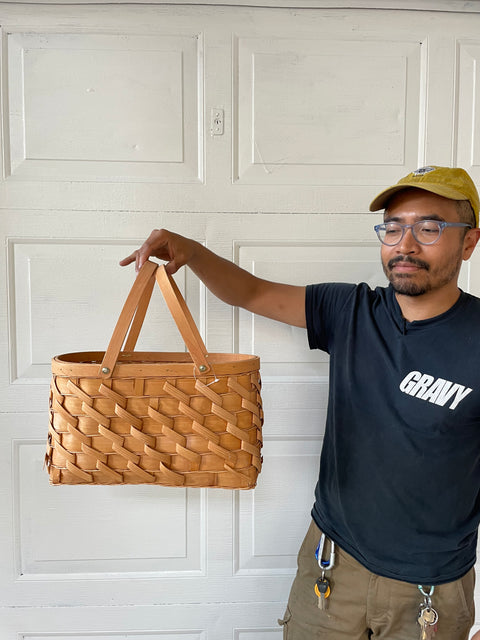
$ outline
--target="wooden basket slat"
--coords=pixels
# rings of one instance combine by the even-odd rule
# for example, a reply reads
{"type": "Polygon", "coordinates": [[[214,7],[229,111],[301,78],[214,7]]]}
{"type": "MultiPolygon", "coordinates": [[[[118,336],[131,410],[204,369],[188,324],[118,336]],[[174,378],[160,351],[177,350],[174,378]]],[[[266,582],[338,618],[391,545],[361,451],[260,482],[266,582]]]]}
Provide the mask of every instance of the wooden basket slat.
{"type": "MultiPolygon", "coordinates": [[[[149,483],[170,486],[201,486],[231,488],[253,488],[261,465],[261,431],[262,414],[258,370],[241,376],[240,382],[230,376],[209,386],[196,380],[172,379],[155,382],[162,395],[124,398],[119,391],[121,380],[112,380],[108,387],[99,379],[54,376],[52,391],[51,425],[57,435],[57,440],[50,437],[47,458],[52,484],[132,484],[149,483]],[[186,476],[182,485],[178,477],[169,475],[167,471],[186,476]],[[236,383],[242,394],[231,390],[236,383]],[[196,394],[191,398],[184,392],[190,390],[196,394]],[[173,398],[172,388],[180,390],[173,398]],[[93,392],[88,399],[86,388],[93,392]],[[246,378],[250,383],[250,391],[246,386],[246,378]]],[[[153,387],[151,379],[144,379],[142,388],[153,387]]],[[[131,379],[123,389],[134,392],[131,379]]]]}

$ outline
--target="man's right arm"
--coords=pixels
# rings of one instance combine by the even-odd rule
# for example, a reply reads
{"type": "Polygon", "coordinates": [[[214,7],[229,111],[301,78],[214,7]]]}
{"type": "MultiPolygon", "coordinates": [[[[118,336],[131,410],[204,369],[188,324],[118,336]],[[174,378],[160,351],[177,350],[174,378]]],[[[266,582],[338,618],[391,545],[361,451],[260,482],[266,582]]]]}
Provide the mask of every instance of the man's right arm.
{"type": "Polygon", "coordinates": [[[229,261],[217,255],[196,241],[162,229],[153,231],[140,248],[120,262],[123,267],[134,262],[137,272],[148,258],[153,256],[167,262],[166,269],[171,274],[175,273],[181,266],[186,265],[192,270],[214,295],[230,305],[241,307],[257,314],[292,325],[302,327],[306,327],[305,312],[305,287],[282,284],[264,280],[253,275],[229,261]]]}

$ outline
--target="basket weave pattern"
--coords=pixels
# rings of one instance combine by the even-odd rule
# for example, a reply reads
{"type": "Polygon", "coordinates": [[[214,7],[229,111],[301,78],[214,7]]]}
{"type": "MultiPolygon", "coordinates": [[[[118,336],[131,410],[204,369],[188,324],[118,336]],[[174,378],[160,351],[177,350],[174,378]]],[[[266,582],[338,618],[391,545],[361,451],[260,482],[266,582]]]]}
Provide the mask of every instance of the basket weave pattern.
{"type": "Polygon", "coordinates": [[[221,486],[227,488],[251,488],[261,467],[262,417],[259,373],[255,371],[249,374],[202,381],[193,377],[166,380],[142,379],[99,380],[53,376],[50,398],[51,405],[47,460],[53,483],[72,484],[84,483],[105,484],[123,484],[154,483],[173,486],[221,486]]]}
{"type": "Polygon", "coordinates": [[[45,461],[52,484],[156,484],[169,486],[239,488],[254,488],[262,463],[261,453],[263,417],[258,357],[235,354],[208,354],[192,317],[175,283],[162,267],[147,262],[139,274],[122,311],[107,351],[66,354],[53,359],[50,395],[50,419],[45,461]],[[137,353],[134,349],[156,279],[190,353],[137,353]],[[120,351],[126,337],[125,351],[120,351]]]}

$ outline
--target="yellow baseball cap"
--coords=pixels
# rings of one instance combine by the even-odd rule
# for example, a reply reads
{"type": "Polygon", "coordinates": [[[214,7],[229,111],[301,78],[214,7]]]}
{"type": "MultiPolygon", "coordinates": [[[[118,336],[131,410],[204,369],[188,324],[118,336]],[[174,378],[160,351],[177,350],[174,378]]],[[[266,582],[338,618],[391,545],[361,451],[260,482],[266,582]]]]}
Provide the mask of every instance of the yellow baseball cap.
{"type": "Polygon", "coordinates": [[[413,187],[425,190],[453,200],[468,200],[474,212],[477,228],[479,224],[479,212],[480,206],[479,195],[475,186],[468,173],[462,168],[441,167],[432,165],[417,169],[398,181],[398,183],[384,190],[370,203],[369,211],[376,211],[385,208],[390,198],[396,193],[404,189],[413,187]]]}

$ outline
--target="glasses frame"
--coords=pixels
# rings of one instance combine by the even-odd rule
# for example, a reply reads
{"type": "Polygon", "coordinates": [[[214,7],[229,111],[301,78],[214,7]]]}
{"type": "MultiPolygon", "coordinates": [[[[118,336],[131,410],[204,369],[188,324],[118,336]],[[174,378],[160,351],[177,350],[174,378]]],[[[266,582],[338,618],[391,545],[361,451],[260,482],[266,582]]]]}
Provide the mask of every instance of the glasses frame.
{"type": "Polygon", "coordinates": [[[470,224],[466,223],[441,221],[433,219],[427,219],[425,220],[420,220],[412,224],[403,224],[393,221],[382,223],[374,226],[374,229],[380,242],[386,246],[390,247],[398,245],[403,239],[407,229],[411,229],[412,235],[417,243],[428,246],[435,244],[440,238],[445,228],[450,227],[474,228],[470,224]],[[415,232],[415,227],[426,222],[432,222],[438,225],[439,229],[439,233],[436,239],[431,242],[424,242],[418,239],[415,232]],[[394,224],[399,226],[402,231],[400,238],[395,243],[388,243],[381,239],[380,232],[382,230],[386,231],[387,225],[394,224]]]}

